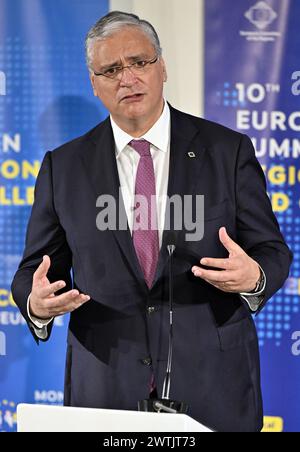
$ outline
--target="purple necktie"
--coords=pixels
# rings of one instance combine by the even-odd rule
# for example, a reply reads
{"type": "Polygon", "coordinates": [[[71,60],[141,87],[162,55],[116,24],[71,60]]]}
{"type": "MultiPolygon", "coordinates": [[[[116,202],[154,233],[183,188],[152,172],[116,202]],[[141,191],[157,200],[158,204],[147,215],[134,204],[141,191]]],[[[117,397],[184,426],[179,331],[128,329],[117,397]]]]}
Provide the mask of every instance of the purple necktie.
{"type": "Polygon", "coordinates": [[[140,159],[136,175],[135,196],[135,210],[133,230],[133,241],[137,256],[144,275],[145,280],[149,289],[150,289],[153,283],[157,266],[159,253],[159,242],[157,226],[156,195],[155,176],[153,162],[150,150],[150,142],[143,140],[133,140],[128,144],[139,153],[140,159]]]}

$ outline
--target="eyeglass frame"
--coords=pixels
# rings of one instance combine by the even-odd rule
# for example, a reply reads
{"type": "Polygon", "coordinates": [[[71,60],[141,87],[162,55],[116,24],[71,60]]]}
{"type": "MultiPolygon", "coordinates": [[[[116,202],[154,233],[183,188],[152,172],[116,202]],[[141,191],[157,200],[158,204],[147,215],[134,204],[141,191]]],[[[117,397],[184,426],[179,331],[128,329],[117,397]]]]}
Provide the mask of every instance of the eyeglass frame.
{"type": "Polygon", "coordinates": [[[125,66],[113,66],[108,69],[113,69],[118,68],[119,70],[116,74],[116,75],[112,77],[113,76],[106,75],[102,72],[97,72],[93,71],[94,75],[98,77],[98,76],[102,76],[106,78],[107,79],[113,80],[117,80],[119,75],[122,74],[125,69],[129,69],[129,71],[131,67],[136,65],[138,63],[143,62],[146,64],[140,69],[144,69],[149,65],[155,64],[159,59],[160,57],[161,56],[157,55],[155,57],[150,60],[140,60],[125,66]]]}

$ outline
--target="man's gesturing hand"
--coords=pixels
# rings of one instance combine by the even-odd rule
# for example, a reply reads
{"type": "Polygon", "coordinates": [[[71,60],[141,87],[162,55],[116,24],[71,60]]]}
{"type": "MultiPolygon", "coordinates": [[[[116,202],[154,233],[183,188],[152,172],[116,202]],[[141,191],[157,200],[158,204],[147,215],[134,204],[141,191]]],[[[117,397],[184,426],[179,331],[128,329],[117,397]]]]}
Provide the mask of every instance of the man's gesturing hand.
{"type": "Polygon", "coordinates": [[[64,288],[67,284],[63,281],[58,281],[51,284],[47,278],[47,274],[51,265],[51,261],[49,256],[44,256],[42,262],[34,274],[33,279],[32,291],[30,297],[30,313],[34,316],[40,319],[47,319],[65,314],[73,311],[80,307],[83,304],[90,300],[90,297],[86,295],[80,294],[78,290],[72,290],[58,296],[54,296],[56,292],[64,288]]]}
{"type": "Polygon", "coordinates": [[[248,293],[254,290],[259,279],[260,275],[260,268],[257,262],[247,255],[241,247],[229,237],[225,228],[224,227],[219,230],[219,237],[221,242],[228,251],[230,256],[226,259],[204,258],[199,262],[205,266],[220,269],[220,270],[208,270],[195,266],[191,269],[196,277],[199,277],[219,289],[225,292],[238,293],[248,293]]]}

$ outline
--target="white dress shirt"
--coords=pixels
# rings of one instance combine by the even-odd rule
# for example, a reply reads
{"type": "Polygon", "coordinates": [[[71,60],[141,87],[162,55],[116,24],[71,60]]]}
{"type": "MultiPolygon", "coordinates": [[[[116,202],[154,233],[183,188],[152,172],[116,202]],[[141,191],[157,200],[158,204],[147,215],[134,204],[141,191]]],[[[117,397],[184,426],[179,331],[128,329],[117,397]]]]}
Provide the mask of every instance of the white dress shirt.
{"type": "MultiPolygon", "coordinates": [[[[169,172],[171,127],[170,108],[165,100],[164,108],[161,116],[149,131],[139,138],[147,140],[150,144],[150,150],[153,160],[156,183],[157,213],[159,240],[160,248],[162,244],[162,242],[168,188],[169,172]]],[[[137,139],[124,132],[114,121],[112,117],[110,117],[115,143],[115,150],[121,190],[128,221],[128,225],[132,233],[133,225],[133,211],[135,192],[135,182],[140,156],[129,144],[132,140],[137,139]]],[[[240,294],[241,298],[245,301],[253,312],[257,311],[260,305],[263,300],[262,295],[265,289],[266,281],[265,274],[261,268],[264,278],[264,284],[262,289],[256,293],[246,293],[240,294]]],[[[32,322],[33,327],[37,336],[41,339],[46,339],[48,334],[47,327],[53,319],[45,320],[38,319],[30,315],[29,308],[29,294],[27,306],[28,315],[32,322]]]]}
{"type": "MultiPolygon", "coordinates": [[[[159,238],[159,243],[161,248],[163,234],[168,187],[170,151],[170,110],[166,101],[163,112],[158,120],[148,132],[139,138],[147,140],[150,144],[150,150],[153,161],[156,184],[157,215],[159,238]]],[[[115,143],[115,149],[121,190],[123,198],[129,226],[131,233],[133,228],[133,211],[135,192],[135,183],[138,165],[140,158],[139,153],[127,144],[135,139],[119,128],[112,118],[110,117],[115,143]]]]}

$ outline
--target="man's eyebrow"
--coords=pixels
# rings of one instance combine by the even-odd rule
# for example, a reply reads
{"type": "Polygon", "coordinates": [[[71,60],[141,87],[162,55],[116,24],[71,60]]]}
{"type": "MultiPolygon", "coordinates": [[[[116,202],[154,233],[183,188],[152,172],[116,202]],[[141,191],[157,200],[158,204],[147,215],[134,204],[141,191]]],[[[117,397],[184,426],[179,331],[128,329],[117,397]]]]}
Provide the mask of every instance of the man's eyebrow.
{"type": "Polygon", "coordinates": [[[112,63],[110,63],[106,64],[100,67],[101,72],[102,71],[109,68],[117,66],[121,66],[122,65],[120,61],[120,60],[112,63]]]}
{"type": "MultiPolygon", "coordinates": [[[[142,53],[140,54],[126,57],[126,60],[134,62],[134,61],[138,61],[142,59],[148,59],[149,57],[146,53],[142,53]]],[[[122,64],[120,60],[114,62],[106,64],[102,66],[101,66],[100,70],[105,70],[112,67],[119,66],[117,67],[122,66],[122,64]]]]}
{"type": "Polygon", "coordinates": [[[143,53],[136,55],[127,57],[126,59],[132,61],[137,61],[147,59],[149,59],[149,55],[145,53],[143,53]]]}

